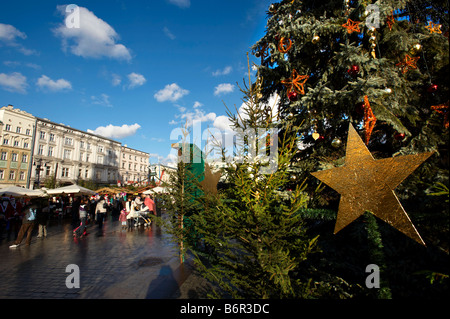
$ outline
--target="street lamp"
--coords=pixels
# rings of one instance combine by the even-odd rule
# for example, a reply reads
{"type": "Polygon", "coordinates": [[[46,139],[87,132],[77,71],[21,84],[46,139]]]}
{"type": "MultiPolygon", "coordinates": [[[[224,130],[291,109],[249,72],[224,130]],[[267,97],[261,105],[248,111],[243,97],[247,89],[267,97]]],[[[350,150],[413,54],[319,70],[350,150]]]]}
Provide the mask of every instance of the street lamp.
{"type": "MultiPolygon", "coordinates": [[[[38,159],[32,164],[35,166],[36,166],[36,176],[37,178],[34,183],[34,187],[35,189],[40,187],[40,172],[43,170],[42,165],[42,158],[38,159]]],[[[44,163],[44,167],[46,167],[48,163],[44,163]]]]}

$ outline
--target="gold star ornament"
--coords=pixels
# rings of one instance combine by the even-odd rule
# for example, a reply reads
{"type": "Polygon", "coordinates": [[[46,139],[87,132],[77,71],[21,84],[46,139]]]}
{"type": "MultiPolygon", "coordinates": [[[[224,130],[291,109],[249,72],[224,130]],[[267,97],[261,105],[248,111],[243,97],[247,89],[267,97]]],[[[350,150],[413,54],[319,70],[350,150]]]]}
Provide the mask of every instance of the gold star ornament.
{"type": "Polygon", "coordinates": [[[422,163],[430,156],[433,152],[375,160],[352,125],[350,123],[347,144],[345,164],[341,167],[315,172],[311,174],[338,192],[341,196],[334,233],[338,232],[362,215],[367,211],[400,231],[419,243],[425,246],[424,242],[409,218],[393,190],[422,163]]]}
{"type": "Polygon", "coordinates": [[[205,164],[205,177],[200,183],[201,188],[206,192],[212,194],[216,195],[218,193],[217,186],[221,176],[221,172],[212,173],[210,166],[206,163],[205,164]]]}

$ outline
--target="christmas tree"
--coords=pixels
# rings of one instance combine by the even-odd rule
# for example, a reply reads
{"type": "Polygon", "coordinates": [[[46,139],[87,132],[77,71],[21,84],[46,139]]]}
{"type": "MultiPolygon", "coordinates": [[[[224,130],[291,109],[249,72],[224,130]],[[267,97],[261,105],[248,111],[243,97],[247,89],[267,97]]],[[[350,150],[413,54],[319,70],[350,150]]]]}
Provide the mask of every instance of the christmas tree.
{"type": "Polygon", "coordinates": [[[171,184],[174,196],[172,209],[178,213],[172,217],[174,233],[176,240],[183,242],[183,247],[193,254],[197,270],[217,288],[209,294],[214,297],[253,298],[283,298],[306,297],[318,293],[311,290],[316,286],[310,282],[305,266],[309,255],[316,251],[316,238],[307,235],[299,210],[305,207],[307,198],[301,185],[286,193],[286,186],[290,180],[289,166],[294,154],[294,139],[284,139],[283,144],[278,144],[277,130],[273,130],[275,120],[269,106],[260,104],[258,97],[260,93],[253,85],[242,90],[244,97],[244,106],[237,115],[230,112],[230,120],[233,124],[235,134],[232,154],[228,154],[228,149],[223,143],[226,137],[214,136],[215,146],[221,155],[220,162],[226,163],[221,172],[223,179],[219,186],[219,192],[206,185],[205,181],[212,175],[207,168],[202,178],[193,178],[190,183],[185,182],[186,176],[182,174],[185,164],[179,163],[178,174],[171,184]],[[180,220],[189,212],[191,227],[182,229],[180,220]],[[194,195],[186,190],[187,183],[200,188],[202,192],[194,195]]]}
{"type": "MultiPolygon", "coordinates": [[[[314,231],[321,234],[320,241],[329,273],[352,279],[352,273],[364,273],[363,266],[376,261],[385,272],[384,279],[408,273],[409,277],[385,283],[385,287],[394,286],[392,294],[389,288],[378,292],[378,297],[407,296],[418,294],[407,290],[417,284],[426,285],[417,273],[429,270],[434,273],[446,272],[446,264],[441,263],[448,255],[449,212],[445,200],[437,201],[432,195],[437,187],[448,189],[448,83],[449,77],[448,1],[356,1],[344,0],[321,2],[314,1],[286,0],[269,6],[266,35],[253,46],[253,53],[259,59],[257,76],[260,82],[262,101],[268,101],[271,96],[278,94],[280,98],[278,123],[282,139],[296,138],[297,150],[291,161],[291,169],[298,182],[309,177],[310,207],[331,209],[328,213],[317,214],[313,211],[305,211],[304,216],[320,222],[313,224],[314,231]],[[396,188],[396,193],[414,224],[418,228],[429,248],[420,248],[408,238],[399,234],[367,214],[342,231],[341,236],[327,237],[330,225],[326,221],[335,221],[340,195],[329,187],[324,187],[320,196],[313,192],[320,182],[309,175],[313,172],[343,165],[345,158],[345,143],[349,130],[349,122],[355,127],[375,160],[434,151],[433,155],[396,188]],[[432,261],[418,258],[432,253],[432,261]],[[393,255],[402,256],[403,260],[393,261],[393,255]],[[358,253],[363,248],[368,254],[358,253]]],[[[434,294],[439,295],[443,288],[434,286],[434,294]]],[[[353,282],[361,284],[361,278],[353,276],[353,282]]]]}

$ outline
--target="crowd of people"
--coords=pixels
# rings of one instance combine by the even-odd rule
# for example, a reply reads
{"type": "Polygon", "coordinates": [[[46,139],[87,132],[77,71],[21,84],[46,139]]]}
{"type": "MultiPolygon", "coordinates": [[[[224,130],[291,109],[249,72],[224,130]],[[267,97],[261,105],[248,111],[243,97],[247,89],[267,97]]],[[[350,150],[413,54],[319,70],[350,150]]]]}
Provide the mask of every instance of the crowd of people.
{"type": "Polygon", "coordinates": [[[155,202],[151,195],[142,194],[132,197],[123,193],[111,195],[78,196],[52,197],[48,199],[23,197],[19,198],[9,197],[2,197],[0,204],[0,240],[15,238],[15,242],[9,248],[18,248],[25,237],[25,244],[30,245],[33,231],[36,224],[38,228],[38,238],[47,238],[47,228],[50,218],[61,218],[71,214],[72,221],[73,237],[79,238],[87,235],[87,224],[97,224],[96,236],[103,236],[103,224],[106,218],[110,217],[112,221],[120,221],[123,230],[132,230],[136,225],[138,218],[146,216],[150,222],[152,215],[158,215],[155,202]]]}

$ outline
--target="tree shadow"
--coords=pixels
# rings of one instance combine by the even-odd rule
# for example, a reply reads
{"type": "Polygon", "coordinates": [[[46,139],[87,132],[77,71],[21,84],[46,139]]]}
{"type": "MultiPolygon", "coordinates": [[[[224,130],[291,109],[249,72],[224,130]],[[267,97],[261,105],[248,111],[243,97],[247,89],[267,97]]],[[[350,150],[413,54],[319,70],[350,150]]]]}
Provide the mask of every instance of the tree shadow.
{"type": "Polygon", "coordinates": [[[191,273],[191,269],[182,263],[178,268],[173,271],[171,267],[167,265],[162,266],[160,270],[157,278],[152,281],[149,285],[146,296],[146,299],[175,299],[181,296],[180,288],[183,283],[190,274],[191,273]]]}

